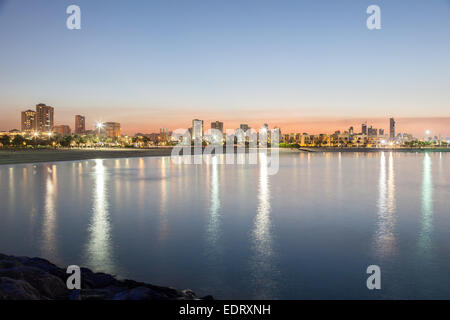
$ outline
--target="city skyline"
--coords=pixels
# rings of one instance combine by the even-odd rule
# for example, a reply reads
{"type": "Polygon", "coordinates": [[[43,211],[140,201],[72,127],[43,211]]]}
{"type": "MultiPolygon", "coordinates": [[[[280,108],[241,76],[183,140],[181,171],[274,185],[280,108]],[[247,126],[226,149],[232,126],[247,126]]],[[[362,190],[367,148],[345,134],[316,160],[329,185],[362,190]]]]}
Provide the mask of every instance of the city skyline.
{"type": "Polygon", "coordinates": [[[380,4],[382,12],[382,30],[371,31],[366,28],[366,10],[371,1],[283,1],[283,5],[264,0],[259,2],[237,1],[172,5],[153,1],[137,1],[131,6],[125,1],[78,1],[83,19],[81,30],[67,30],[65,10],[70,1],[42,2],[25,1],[2,1],[0,8],[0,39],[6,50],[0,51],[0,111],[0,130],[21,129],[17,114],[36,102],[43,101],[58,108],[57,125],[73,125],[73,115],[82,114],[87,118],[86,127],[91,127],[98,121],[121,121],[125,135],[140,132],[156,132],[162,127],[173,129],[187,127],[193,118],[224,122],[226,128],[237,128],[241,122],[257,128],[267,121],[287,132],[329,133],[368,121],[378,128],[390,129],[383,119],[395,117],[401,132],[408,132],[421,137],[427,129],[446,136],[450,125],[450,63],[449,56],[450,3],[444,0],[384,2],[380,4]]]}
{"type": "MultiPolygon", "coordinates": [[[[391,128],[393,117],[388,118],[372,118],[374,119],[360,118],[338,119],[334,118],[326,119],[322,118],[308,119],[303,119],[294,123],[291,129],[279,125],[275,122],[270,121],[272,128],[280,128],[283,133],[331,134],[338,131],[343,132],[348,131],[353,129],[355,133],[359,132],[367,134],[372,130],[380,130],[384,132],[391,134],[391,128]],[[357,129],[362,126],[361,130],[357,129]]],[[[413,134],[419,138],[431,136],[448,136],[448,124],[450,124],[450,118],[395,118],[394,127],[399,129],[395,129],[394,132],[402,134],[413,134]],[[419,131],[411,129],[416,123],[420,123],[420,127],[419,131]],[[397,124],[399,122],[402,127],[399,128],[397,124]],[[441,127],[435,124],[441,122],[441,127]]],[[[220,124],[220,130],[243,128],[241,126],[249,127],[255,129],[260,129],[267,123],[267,119],[258,121],[250,122],[241,120],[225,121],[222,119],[205,119],[198,117],[193,120],[191,119],[178,126],[172,126],[164,124],[160,124],[156,127],[151,129],[147,127],[142,130],[131,132],[126,129],[128,127],[126,123],[121,122],[121,130],[122,134],[131,136],[140,133],[155,133],[159,131],[163,128],[170,131],[181,128],[185,129],[194,128],[193,124],[189,128],[188,123],[198,120],[202,122],[203,128],[208,128],[220,124]]],[[[72,115],[72,124],[51,119],[54,127],[68,126],[73,133],[81,133],[90,130],[96,130],[97,123],[113,123],[114,121],[106,120],[108,121],[99,120],[86,122],[88,115],[72,115]],[[82,119],[82,130],[77,132],[77,119],[82,119]]],[[[23,131],[33,131],[34,129],[24,129],[24,115],[33,112],[33,119],[35,127],[38,120],[36,112],[30,109],[20,111],[19,126],[7,129],[0,128],[0,131],[5,132],[16,129],[23,131]]],[[[35,107],[44,106],[51,108],[53,117],[54,108],[47,106],[42,103],[38,103],[35,107]]],[[[36,130],[39,131],[47,131],[45,130],[36,130]]]]}

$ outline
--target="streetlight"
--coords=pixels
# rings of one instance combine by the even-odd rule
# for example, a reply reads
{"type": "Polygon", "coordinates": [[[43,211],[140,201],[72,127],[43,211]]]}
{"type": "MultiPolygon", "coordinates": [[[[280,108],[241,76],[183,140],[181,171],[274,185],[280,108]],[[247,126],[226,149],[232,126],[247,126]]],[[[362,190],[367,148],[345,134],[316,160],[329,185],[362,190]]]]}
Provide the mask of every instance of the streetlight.
{"type": "Polygon", "coordinates": [[[34,148],[36,148],[36,145],[37,141],[36,141],[39,134],[37,133],[39,132],[35,132],[33,133],[34,139],[34,148]]]}
{"type": "Polygon", "coordinates": [[[99,122],[96,123],[96,127],[98,130],[98,140],[100,143],[100,135],[101,129],[105,128],[104,127],[104,124],[103,123],[99,121],[99,122]]]}
{"type": "Polygon", "coordinates": [[[96,125],[97,130],[98,128],[99,136],[100,134],[100,130],[103,129],[104,125],[102,122],[97,122],[96,125]]]}

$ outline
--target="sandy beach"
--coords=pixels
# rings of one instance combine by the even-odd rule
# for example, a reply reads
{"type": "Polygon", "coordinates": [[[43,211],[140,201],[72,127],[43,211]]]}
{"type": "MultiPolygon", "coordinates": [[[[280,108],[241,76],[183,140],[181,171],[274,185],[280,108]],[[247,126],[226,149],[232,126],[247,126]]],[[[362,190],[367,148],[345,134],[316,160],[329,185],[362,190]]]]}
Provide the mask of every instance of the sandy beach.
{"type": "Polygon", "coordinates": [[[46,162],[65,161],[96,159],[124,158],[139,157],[164,156],[170,156],[171,154],[172,148],[161,148],[139,149],[123,149],[103,148],[101,149],[21,149],[0,150],[0,165],[11,164],[46,162]]]}
{"type": "MultiPolygon", "coordinates": [[[[4,150],[0,149],[0,165],[47,162],[66,161],[70,161],[96,159],[133,158],[142,157],[171,156],[172,147],[156,147],[158,148],[136,149],[114,148],[70,149],[8,149],[4,150]]],[[[301,152],[297,149],[280,149],[280,152],[301,152]]]]}
{"type": "MultiPolygon", "coordinates": [[[[128,158],[141,157],[171,156],[172,147],[156,147],[158,148],[138,149],[96,148],[88,149],[12,149],[0,150],[0,165],[47,162],[68,161],[96,159],[128,158]]],[[[433,148],[421,149],[415,148],[411,149],[407,148],[388,149],[374,148],[335,148],[318,147],[314,148],[302,148],[298,149],[292,148],[280,148],[279,153],[318,152],[450,152],[450,148],[433,148]]]]}

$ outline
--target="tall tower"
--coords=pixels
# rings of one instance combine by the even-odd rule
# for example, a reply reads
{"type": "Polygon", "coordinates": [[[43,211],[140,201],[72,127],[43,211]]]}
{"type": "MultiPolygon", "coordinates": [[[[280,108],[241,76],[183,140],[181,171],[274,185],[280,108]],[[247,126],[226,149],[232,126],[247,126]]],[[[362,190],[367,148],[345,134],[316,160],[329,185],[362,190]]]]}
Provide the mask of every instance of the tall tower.
{"type": "Polygon", "coordinates": [[[211,129],[215,129],[221,132],[223,136],[223,122],[217,121],[211,123],[211,129]]]}
{"type": "Polygon", "coordinates": [[[42,132],[50,132],[53,130],[54,124],[54,108],[50,106],[46,106],[45,104],[38,104],[36,107],[36,130],[42,132]]]}
{"type": "Polygon", "coordinates": [[[24,132],[30,132],[36,130],[36,112],[32,110],[26,110],[21,113],[21,131],[24,132]]]}
{"type": "Polygon", "coordinates": [[[83,134],[86,132],[85,125],[85,117],[80,115],[76,115],[75,118],[75,133],[78,134],[83,134]]]}
{"type": "Polygon", "coordinates": [[[111,138],[119,138],[121,135],[121,128],[120,123],[112,122],[107,122],[103,125],[105,126],[106,135],[111,138]]]}
{"type": "Polygon", "coordinates": [[[194,119],[192,123],[192,139],[202,141],[203,135],[203,120],[194,119]]]}
{"type": "Polygon", "coordinates": [[[394,119],[395,118],[390,118],[390,138],[391,140],[395,140],[396,135],[395,132],[395,127],[396,123],[394,119]]]}
{"type": "Polygon", "coordinates": [[[364,123],[362,125],[362,134],[368,135],[367,134],[367,125],[368,124],[364,123]]]}
{"type": "Polygon", "coordinates": [[[248,124],[240,124],[240,129],[244,131],[245,132],[249,130],[249,128],[248,124]]]}

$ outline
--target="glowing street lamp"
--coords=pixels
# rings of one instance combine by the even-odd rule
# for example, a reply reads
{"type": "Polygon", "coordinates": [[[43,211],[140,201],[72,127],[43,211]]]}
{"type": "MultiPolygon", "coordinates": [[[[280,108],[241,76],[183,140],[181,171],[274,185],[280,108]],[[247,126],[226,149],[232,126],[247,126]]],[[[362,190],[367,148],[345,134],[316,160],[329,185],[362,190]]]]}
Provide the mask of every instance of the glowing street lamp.
{"type": "Polygon", "coordinates": [[[39,134],[38,132],[34,132],[33,134],[34,138],[34,148],[36,148],[37,140],[37,138],[39,134]]]}
{"type": "Polygon", "coordinates": [[[102,122],[98,122],[96,123],[96,127],[98,130],[98,135],[100,135],[101,128],[102,129],[104,128],[104,124],[102,122]]]}

